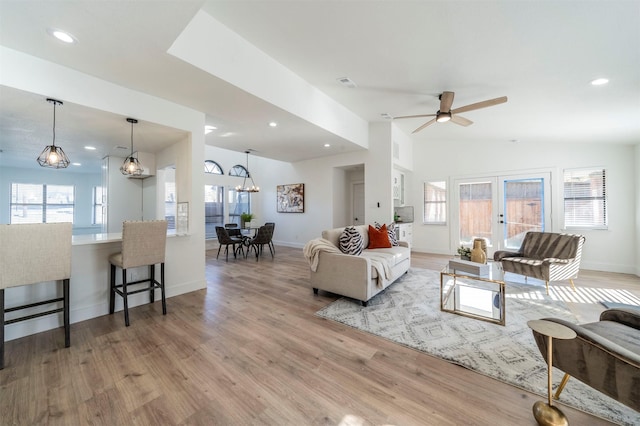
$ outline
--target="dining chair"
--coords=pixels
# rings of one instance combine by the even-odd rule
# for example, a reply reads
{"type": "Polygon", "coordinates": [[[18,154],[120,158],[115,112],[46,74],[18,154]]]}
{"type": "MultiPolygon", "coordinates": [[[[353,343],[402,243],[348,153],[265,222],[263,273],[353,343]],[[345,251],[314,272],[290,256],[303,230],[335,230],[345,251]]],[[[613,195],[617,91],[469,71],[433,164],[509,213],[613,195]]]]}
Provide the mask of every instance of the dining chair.
{"type": "Polygon", "coordinates": [[[165,277],[165,260],[167,229],[167,220],[153,220],[149,221],[123,221],[122,246],[122,251],[109,257],[110,266],[110,297],[109,314],[113,314],[115,309],[115,294],[120,295],[123,299],[125,323],[126,327],[130,326],[128,304],[128,296],[142,292],[148,291],[150,303],[155,303],[155,289],[161,290],[162,312],[166,316],[165,277]],[[127,269],[147,266],[149,277],[130,282],[127,281],[127,269]],[[122,272],[122,284],[116,284],[116,268],[120,268],[122,272]],[[129,286],[148,283],[148,286],[131,291],[129,286]],[[160,281],[156,280],[155,269],[156,264],[160,264],[160,281]]]}
{"type": "Polygon", "coordinates": [[[225,223],[224,227],[229,235],[229,236],[234,237],[242,237],[241,229],[240,228],[238,224],[234,223],[225,223]]]}
{"type": "MultiPolygon", "coordinates": [[[[72,241],[72,223],[40,223],[38,224],[22,224],[0,225],[0,369],[4,369],[4,331],[6,325],[56,313],[62,312],[65,332],[65,347],[70,347],[70,317],[69,313],[72,241]],[[31,285],[46,282],[62,283],[62,297],[55,297],[48,299],[9,308],[5,308],[5,290],[12,287],[31,285]],[[6,320],[5,313],[28,310],[26,315],[6,320]],[[50,305],[55,303],[57,307],[45,311],[35,312],[37,306],[50,305]]],[[[39,288],[28,294],[38,294],[42,292],[39,288]]]]}
{"type": "Polygon", "coordinates": [[[273,228],[269,226],[264,225],[259,227],[255,236],[246,242],[248,246],[245,258],[248,257],[249,252],[253,249],[256,256],[257,261],[259,257],[262,254],[264,245],[267,245],[269,248],[273,259],[274,253],[269,243],[271,241],[273,228]]]}
{"type": "Polygon", "coordinates": [[[225,247],[225,251],[226,261],[228,261],[228,250],[229,246],[233,246],[232,247],[234,258],[237,258],[237,252],[241,251],[244,256],[244,248],[243,239],[240,233],[238,237],[235,236],[231,237],[228,231],[225,227],[216,226],[216,231],[217,237],[218,239],[219,247],[216,259],[219,257],[220,251],[223,246],[225,247]]]}
{"type": "Polygon", "coordinates": [[[275,222],[267,222],[266,221],[265,226],[271,227],[271,237],[269,241],[269,246],[273,253],[275,254],[275,247],[273,243],[273,236],[275,229],[275,222]]]}

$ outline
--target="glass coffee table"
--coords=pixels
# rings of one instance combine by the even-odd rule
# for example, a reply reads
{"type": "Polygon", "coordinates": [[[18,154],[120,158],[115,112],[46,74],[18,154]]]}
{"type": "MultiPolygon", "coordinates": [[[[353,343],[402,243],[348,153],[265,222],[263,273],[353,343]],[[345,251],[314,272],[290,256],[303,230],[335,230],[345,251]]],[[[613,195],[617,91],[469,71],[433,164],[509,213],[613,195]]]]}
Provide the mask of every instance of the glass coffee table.
{"type": "Polygon", "coordinates": [[[505,326],[505,288],[504,275],[500,263],[490,261],[486,264],[482,264],[453,258],[441,272],[440,293],[440,310],[494,323],[505,326]]]}

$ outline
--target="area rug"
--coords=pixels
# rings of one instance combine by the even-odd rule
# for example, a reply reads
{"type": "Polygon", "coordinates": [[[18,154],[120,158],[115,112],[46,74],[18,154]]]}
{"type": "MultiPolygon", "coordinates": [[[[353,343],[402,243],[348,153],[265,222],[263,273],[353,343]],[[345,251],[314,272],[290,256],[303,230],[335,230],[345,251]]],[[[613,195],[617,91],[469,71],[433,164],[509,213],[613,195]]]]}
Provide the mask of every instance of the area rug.
{"type": "MultiPolygon", "coordinates": [[[[499,325],[440,311],[439,292],[440,272],[412,267],[408,272],[391,286],[370,300],[367,307],[362,307],[359,302],[348,298],[339,299],[317,312],[318,316],[335,321],[421,351],[539,395],[545,399],[547,394],[547,366],[536,345],[531,331],[526,324],[528,320],[555,317],[577,322],[564,303],[546,295],[544,287],[508,282],[506,298],[506,326],[499,325]]],[[[622,425],[640,425],[640,414],[580,382],[576,379],[570,379],[561,396],[561,403],[622,425]]],[[[554,387],[558,384],[564,373],[554,368],[554,387]]]]}

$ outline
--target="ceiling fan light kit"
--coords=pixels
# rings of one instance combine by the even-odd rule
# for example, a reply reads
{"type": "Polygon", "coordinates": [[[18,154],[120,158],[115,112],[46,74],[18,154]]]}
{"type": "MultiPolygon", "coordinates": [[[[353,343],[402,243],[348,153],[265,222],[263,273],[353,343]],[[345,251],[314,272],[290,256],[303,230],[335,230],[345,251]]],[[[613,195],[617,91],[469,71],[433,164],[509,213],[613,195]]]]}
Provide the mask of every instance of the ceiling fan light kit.
{"type": "Polygon", "coordinates": [[[450,112],[444,113],[438,111],[436,121],[439,122],[445,122],[450,121],[452,117],[450,112]]]}
{"type": "Polygon", "coordinates": [[[440,109],[434,114],[425,114],[404,116],[394,117],[394,119],[420,118],[429,117],[435,117],[416,129],[411,133],[416,133],[436,122],[441,123],[449,121],[465,127],[473,124],[473,122],[461,116],[457,115],[458,113],[471,111],[496,105],[507,102],[507,97],[505,96],[468,105],[451,110],[455,93],[446,91],[439,96],[440,102],[440,109]]]}

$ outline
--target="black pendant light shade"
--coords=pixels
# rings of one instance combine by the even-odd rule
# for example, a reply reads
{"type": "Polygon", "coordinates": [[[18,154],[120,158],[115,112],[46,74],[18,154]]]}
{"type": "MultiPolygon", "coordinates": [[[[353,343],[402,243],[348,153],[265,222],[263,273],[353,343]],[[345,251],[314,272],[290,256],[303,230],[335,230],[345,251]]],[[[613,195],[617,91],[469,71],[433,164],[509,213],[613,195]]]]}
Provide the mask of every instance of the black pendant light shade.
{"type": "Polygon", "coordinates": [[[144,167],[134,155],[133,144],[133,125],[139,121],[132,118],[126,118],[127,122],[131,123],[131,151],[130,155],[124,162],[120,168],[121,174],[129,176],[139,176],[143,173],[144,167]]]}
{"type": "Polygon", "coordinates": [[[48,98],[47,101],[53,104],[53,140],[51,145],[46,146],[37,159],[39,166],[59,169],[60,168],[67,168],[71,162],[60,146],[55,146],[55,130],[56,108],[57,105],[63,105],[63,102],[54,99],[48,98]]]}

